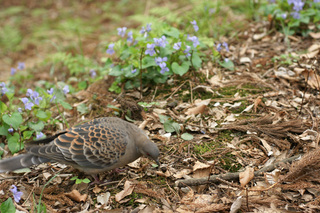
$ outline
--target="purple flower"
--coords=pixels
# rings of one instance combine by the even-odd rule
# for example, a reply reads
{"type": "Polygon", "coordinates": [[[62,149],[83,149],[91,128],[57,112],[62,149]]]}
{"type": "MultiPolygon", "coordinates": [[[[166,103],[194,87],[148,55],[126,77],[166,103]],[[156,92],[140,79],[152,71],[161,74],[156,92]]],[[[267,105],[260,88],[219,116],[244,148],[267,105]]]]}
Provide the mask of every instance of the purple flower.
{"type": "Polygon", "coordinates": [[[29,102],[29,99],[25,97],[20,99],[22,100],[21,101],[25,104],[29,102]]]}
{"type": "Polygon", "coordinates": [[[21,198],[21,197],[23,194],[23,192],[18,191],[16,186],[14,185],[10,186],[12,187],[10,190],[13,194],[14,199],[17,204],[20,200],[21,198]]]}
{"type": "Polygon", "coordinates": [[[196,32],[200,29],[199,28],[196,21],[194,20],[190,22],[193,26],[193,27],[196,32]]]}
{"type": "Polygon", "coordinates": [[[127,41],[131,43],[133,40],[133,34],[131,30],[129,33],[128,31],[127,37],[128,35],[127,40],[127,41]]]}
{"type": "Polygon", "coordinates": [[[320,0],[314,0],[314,3],[320,3],[320,0]]]}
{"type": "Polygon", "coordinates": [[[155,49],[154,51],[155,45],[156,44],[147,44],[147,50],[145,52],[146,55],[150,54],[148,55],[153,56],[155,53],[155,49]]]}
{"type": "Polygon", "coordinates": [[[54,94],[50,101],[51,102],[55,100],[56,98],[56,96],[54,94]]]}
{"type": "Polygon", "coordinates": [[[222,44],[225,48],[228,53],[229,51],[228,44],[225,42],[222,43],[222,44]]]}
{"type": "Polygon", "coordinates": [[[156,46],[165,47],[168,42],[167,43],[166,38],[167,37],[163,36],[160,38],[154,38],[154,43],[156,46]]]}
{"type": "Polygon", "coordinates": [[[25,68],[25,63],[21,62],[18,62],[18,64],[17,69],[22,70],[25,68]]]}
{"type": "Polygon", "coordinates": [[[69,86],[67,85],[65,86],[64,86],[63,90],[64,94],[66,94],[70,92],[69,90],[69,86]]]}
{"type": "Polygon", "coordinates": [[[156,56],[155,61],[158,66],[160,66],[160,63],[163,62],[167,61],[167,57],[162,57],[164,58],[158,57],[157,58],[156,56]]]}
{"type": "Polygon", "coordinates": [[[2,83],[1,81],[0,86],[0,92],[3,96],[7,91],[8,93],[8,89],[3,81],[2,83]]]}
{"type": "Polygon", "coordinates": [[[302,10],[305,3],[306,2],[304,2],[300,0],[295,0],[293,3],[294,7],[293,5],[293,11],[294,9],[297,13],[298,12],[302,10]]]}
{"type": "Polygon", "coordinates": [[[123,27],[121,28],[117,28],[118,32],[118,36],[119,35],[122,37],[124,37],[127,29],[127,27],[123,27]]]}
{"type": "Polygon", "coordinates": [[[294,2],[297,0],[287,0],[287,1],[289,5],[294,4],[294,2]]]}
{"type": "Polygon", "coordinates": [[[148,36],[148,32],[152,31],[151,30],[151,23],[149,23],[145,26],[147,27],[142,27],[140,31],[141,34],[144,34],[144,37],[147,37],[148,36]]]}
{"type": "Polygon", "coordinates": [[[136,73],[137,69],[133,69],[131,72],[132,74],[136,73]]]}
{"type": "Polygon", "coordinates": [[[188,34],[187,40],[192,41],[193,42],[193,46],[196,47],[200,44],[197,37],[195,36],[191,36],[191,38],[188,34]]]}
{"type": "Polygon", "coordinates": [[[12,127],[8,129],[8,132],[11,133],[14,131],[12,127]]]}
{"type": "Polygon", "coordinates": [[[21,98],[21,100],[25,105],[25,109],[30,110],[31,110],[34,105],[32,102],[30,102],[28,98],[24,97],[25,98],[21,98]]]}
{"type": "Polygon", "coordinates": [[[292,12],[291,15],[294,19],[300,19],[300,13],[298,12],[292,12]]]}
{"type": "Polygon", "coordinates": [[[179,50],[181,47],[181,42],[176,42],[178,43],[175,43],[173,47],[175,50],[179,50]]]}
{"type": "Polygon", "coordinates": [[[27,89],[26,96],[28,97],[32,96],[33,92],[33,90],[31,89],[27,89]]]}
{"type": "Polygon", "coordinates": [[[27,91],[26,96],[30,97],[31,100],[37,105],[39,105],[39,101],[43,99],[44,98],[40,97],[38,92],[36,91],[31,90],[33,89],[27,89],[27,91]]]}
{"type": "Polygon", "coordinates": [[[218,52],[220,52],[222,48],[222,46],[220,42],[219,44],[217,44],[216,48],[218,52]]]}
{"type": "Polygon", "coordinates": [[[18,111],[18,112],[22,113],[22,110],[19,106],[18,111]]]}
{"type": "Polygon", "coordinates": [[[282,19],[286,19],[287,18],[287,14],[285,13],[284,13],[281,15],[282,19]]]}
{"type": "Polygon", "coordinates": [[[140,31],[140,34],[145,34],[146,32],[146,30],[144,26],[143,25],[140,31]]]}
{"type": "Polygon", "coordinates": [[[110,44],[109,44],[108,48],[106,52],[106,53],[111,55],[115,53],[114,49],[112,48],[114,48],[114,44],[112,43],[110,44]]]}
{"type": "Polygon", "coordinates": [[[166,64],[165,61],[167,61],[167,57],[162,57],[164,58],[158,57],[156,57],[155,60],[156,63],[161,69],[160,73],[163,74],[164,74],[164,73],[169,71],[169,69],[166,64]]]}
{"type": "Polygon", "coordinates": [[[36,139],[39,139],[45,137],[45,135],[41,132],[40,132],[36,134],[36,139]]]}
{"type": "Polygon", "coordinates": [[[54,91],[53,87],[52,89],[51,87],[48,91],[47,89],[47,93],[50,95],[52,95],[54,91]]]}
{"type": "Polygon", "coordinates": [[[149,23],[146,25],[146,31],[149,32],[151,31],[151,25],[153,24],[149,23]]]}
{"type": "Polygon", "coordinates": [[[191,47],[187,45],[185,50],[183,52],[187,55],[185,56],[189,57],[192,55],[190,53],[191,47]]]}
{"type": "Polygon", "coordinates": [[[96,77],[96,73],[94,69],[92,69],[88,72],[90,72],[91,78],[95,78],[96,77]]]}
{"type": "Polygon", "coordinates": [[[11,75],[14,75],[15,74],[17,70],[15,68],[11,68],[11,75]]]}
{"type": "Polygon", "coordinates": [[[228,63],[230,60],[227,58],[225,58],[224,61],[226,63],[228,63]]]}

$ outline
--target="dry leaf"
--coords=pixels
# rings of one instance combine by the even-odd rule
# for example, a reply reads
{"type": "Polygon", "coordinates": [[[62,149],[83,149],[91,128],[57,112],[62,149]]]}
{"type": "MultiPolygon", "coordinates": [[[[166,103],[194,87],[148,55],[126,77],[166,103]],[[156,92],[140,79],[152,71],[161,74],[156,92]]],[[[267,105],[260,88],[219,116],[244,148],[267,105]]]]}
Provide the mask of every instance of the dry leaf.
{"type": "Polygon", "coordinates": [[[206,105],[203,105],[195,107],[189,109],[184,113],[187,115],[192,115],[201,114],[205,111],[206,107],[206,105]]]}
{"type": "Polygon", "coordinates": [[[237,213],[237,211],[241,208],[242,200],[242,196],[239,196],[236,200],[231,206],[230,211],[230,213],[237,213]]]}
{"type": "Polygon", "coordinates": [[[241,57],[240,60],[241,65],[242,64],[247,63],[251,63],[251,59],[248,57],[241,57]]]}
{"type": "Polygon", "coordinates": [[[203,163],[199,161],[197,161],[193,167],[193,171],[195,171],[199,169],[206,169],[210,167],[210,165],[203,163]]]}
{"type": "Polygon", "coordinates": [[[107,193],[103,193],[97,196],[97,203],[99,203],[103,205],[107,205],[109,201],[110,197],[110,192],[105,192],[107,193]]]}
{"type": "Polygon", "coordinates": [[[126,181],[124,185],[124,189],[120,192],[115,195],[115,199],[118,203],[120,201],[125,197],[129,195],[133,192],[134,186],[132,182],[130,181],[126,181]]]}
{"type": "Polygon", "coordinates": [[[218,75],[214,75],[216,76],[211,77],[208,81],[212,87],[216,87],[214,86],[220,87],[224,85],[221,83],[221,79],[218,75]]]}
{"type": "Polygon", "coordinates": [[[69,193],[66,193],[64,194],[73,200],[77,202],[81,202],[84,201],[82,202],[86,201],[88,195],[86,194],[81,195],[78,190],[75,189],[73,190],[69,193]]]}
{"type": "Polygon", "coordinates": [[[317,39],[319,39],[320,37],[320,32],[314,33],[315,32],[310,32],[309,34],[312,38],[317,39]]]}
{"type": "Polygon", "coordinates": [[[197,161],[193,167],[193,173],[194,171],[193,177],[196,178],[208,177],[210,174],[211,170],[210,165],[202,163],[202,162],[197,161]]]}
{"type": "Polygon", "coordinates": [[[240,172],[239,175],[240,182],[242,187],[246,186],[253,178],[254,176],[254,169],[250,167],[249,168],[248,166],[244,172],[240,172]]]}
{"type": "Polygon", "coordinates": [[[98,193],[100,193],[102,189],[99,187],[97,186],[99,185],[95,185],[94,189],[92,191],[97,194],[98,193]]]}
{"type": "Polygon", "coordinates": [[[191,172],[191,170],[189,169],[184,169],[175,174],[173,176],[178,179],[184,177],[186,175],[190,174],[191,172]]]}
{"type": "Polygon", "coordinates": [[[307,80],[308,85],[312,87],[314,89],[318,89],[319,91],[320,80],[320,76],[316,74],[313,70],[309,70],[305,69],[306,70],[302,72],[302,74],[305,78],[306,82],[307,80]]]}

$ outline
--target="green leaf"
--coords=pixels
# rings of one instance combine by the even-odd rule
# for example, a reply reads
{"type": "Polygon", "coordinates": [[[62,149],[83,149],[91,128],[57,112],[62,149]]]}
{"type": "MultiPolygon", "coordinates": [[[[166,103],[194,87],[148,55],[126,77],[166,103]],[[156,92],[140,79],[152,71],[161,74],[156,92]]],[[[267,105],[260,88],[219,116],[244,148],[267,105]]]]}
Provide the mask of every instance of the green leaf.
{"type": "Polygon", "coordinates": [[[38,132],[42,131],[44,127],[44,123],[41,121],[37,121],[39,122],[28,122],[28,124],[29,128],[30,128],[38,132]]]}
{"type": "Polygon", "coordinates": [[[87,82],[86,81],[82,81],[78,83],[78,86],[79,90],[83,90],[87,88],[87,82]]]}
{"type": "Polygon", "coordinates": [[[164,127],[165,131],[171,133],[171,132],[175,132],[179,133],[180,129],[180,125],[177,123],[173,121],[168,120],[164,122],[164,127]]]}
{"type": "Polygon", "coordinates": [[[33,130],[31,131],[24,131],[23,134],[23,139],[27,139],[31,138],[32,134],[33,136],[34,131],[33,130]]]}
{"type": "MultiPolygon", "coordinates": [[[[0,160],[1,158],[1,157],[4,152],[4,148],[5,144],[4,143],[0,143],[0,160]]],[[[1,212],[1,211],[0,210],[0,212],[1,212]]]]}
{"type": "Polygon", "coordinates": [[[149,68],[147,67],[157,66],[155,62],[155,59],[153,57],[147,56],[143,58],[142,61],[142,69],[149,68]]]}
{"type": "Polygon", "coordinates": [[[193,66],[197,69],[201,68],[202,61],[198,54],[194,52],[192,55],[192,62],[193,66]]]}
{"type": "Polygon", "coordinates": [[[13,213],[17,212],[16,211],[16,210],[11,197],[9,197],[6,201],[1,204],[0,208],[0,212],[13,213]]]}
{"type": "Polygon", "coordinates": [[[19,130],[18,129],[20,125],[23,121],[23,119],[20,113],[19,112],[15,112],[10,116],[7,114],[3,115],[2,117],[3,121],[9,125],[11,125],[15,130],[19,130]]]}
{"type": "Polygon", "coordinates": [[[81,113],[81,114],[85,114],[89,112],[88,107],[83,103],[77,106],[77,111],[81,113]]]}
{"type": "Polygon", "coordinates": [[[164,30],[164,34],[175,38],[179,38],[180,33],[178,29],[173,27],[172,27],[168,30],[164,30]]]}
{"type": "Polygon", "coordinates": [[[174,73],[179,75],[182,76],[186,73],[187,73],[189,69],[190,63],[185,61],[185,63],[184,61],[180,67],[179,64],[177,62],[173,62],[171,66],[172,70],[174,73]]]}
{"type": "Polygon", "coordinates": [[[68,103],[64,101],[60,100],[59,99],[59,103],[63,106],[62,107],[68,110],[71,110],[72,108],[72,106],[68,103]]]}
{"type": "Polygon", "coordinates": [[[188,133],[183,133],[181,136],[181,138],[187,141],[192,140],[193,139],[193,135],[192,135],[188,133]]]}
{"type": "Polygon", "coordinates": [[[90,183],[91,182],[90,179],[86,178],[85,179],[84,178],[82,182],[85,183],[90,183]]]}
{"type": "Polygon", "coordinates": [[[159,116],[158,114],[160,122],[164,124],[168,119],[168,117],[164,115],[159,114],[159,116]]]}
{"type": "Polygon", "coordinates": [[[4,126],[0,126],[0,135],[2,135],[6,136],[10,133],[8,133],[8,129],[11,128],[9,126],[5,124],[4,126]]]}
{"type": "Polygon", "coordinates": [[[36,118],[37,116],[40,120],[45,121],[47,121],[51,116],[52,115],[51,111],[45,111],[47,112],[40,110],[36,113],[36,118]]]}
{"type": "Polygon", "coordinates": [[[228,62],[223,61],[225,62],[219,62],[220,65],[225,68],[232,71],[234,70],[234,65],[232,61],[230,60],[226,61],[228,62]]]}
{"type": "Polygon", "coordinates": [[[22,143],[20,143],[20,136],[16,131],[13,135],[9,135],[7,136],[8,142],[8,147],[12,154],[13,154],[19,151],[24,147],[24,144],[22,143]]]}
{"type": "Polygon", "coordinates": [[[78,176],[75,176],[70,179],[70,180],[74,180],[78,179],[78,176]]]}
{"type": "Polygon", "coordinates": [[[117,66],[112,67],[109,72],[109,75],[114,76],[121,76],[122,74],[121,68],[118,64],[117,66]]]}
{"type": "Polygon", "coordinates": [[[0,113],[4,113],[7,109],[8,108],[5,103],[4,103],[0,101],[0,113]]]}

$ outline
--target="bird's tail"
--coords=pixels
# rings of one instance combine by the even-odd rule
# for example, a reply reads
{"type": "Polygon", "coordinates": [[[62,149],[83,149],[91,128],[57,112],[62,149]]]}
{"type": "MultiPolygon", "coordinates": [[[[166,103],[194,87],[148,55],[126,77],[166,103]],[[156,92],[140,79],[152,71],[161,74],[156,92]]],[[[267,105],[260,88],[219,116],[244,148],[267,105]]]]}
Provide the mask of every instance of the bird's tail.
{"type": "Polygon", "coordinates": [[[8,171],[13,171],[15,170],[29,167],[33,165],[37,165],[43,163],[48,162],[51,160],[46,158],[45,158],[33,155],[34,154],[22,154],[17,156],[1,160],[0,161],[0,173],[2,173],[8,171]]]}

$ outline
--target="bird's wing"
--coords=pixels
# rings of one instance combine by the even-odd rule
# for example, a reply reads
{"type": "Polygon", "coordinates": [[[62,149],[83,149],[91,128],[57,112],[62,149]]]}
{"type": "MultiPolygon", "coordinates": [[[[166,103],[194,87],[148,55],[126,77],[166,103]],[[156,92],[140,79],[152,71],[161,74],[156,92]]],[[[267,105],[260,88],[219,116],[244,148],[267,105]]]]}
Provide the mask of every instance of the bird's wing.
{"type": "Polygon", "coordinates": [[[104,168],[112,165],[118,162],[119,158],[125,154],[126,149],[129,139],[128,134],[118,128],[115,128],[109,125],[103,124],[101,122],[97,122],[93,121],[69,129],[64,133],[57,136],[51,143],[40,146],[27,146],[26,148],[28,152],[38,156],[45,157],[59,162],[73,165],[79,167],[98,168],[104,168]]]}

